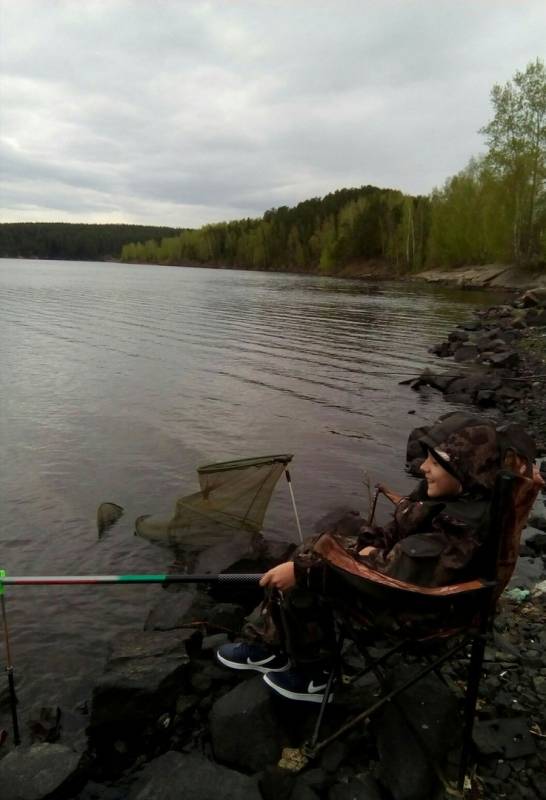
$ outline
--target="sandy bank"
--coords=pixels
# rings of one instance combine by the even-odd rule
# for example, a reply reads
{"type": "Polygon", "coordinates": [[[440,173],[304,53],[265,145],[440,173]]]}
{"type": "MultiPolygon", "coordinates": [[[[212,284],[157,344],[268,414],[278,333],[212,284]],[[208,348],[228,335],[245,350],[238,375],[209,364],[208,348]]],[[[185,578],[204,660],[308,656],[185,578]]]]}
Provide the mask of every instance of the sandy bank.
{"type": "Polygon", "coordinates": [[[448,284],[455,285],[459,287],[512,289],[519,290],[541,287],[546,287],[546,271],[517,268],[512,265],[493,265],[467,266],[451,269],[433,269],[406,276],[411,280],[425,281],[429,283],[448,284]]]}

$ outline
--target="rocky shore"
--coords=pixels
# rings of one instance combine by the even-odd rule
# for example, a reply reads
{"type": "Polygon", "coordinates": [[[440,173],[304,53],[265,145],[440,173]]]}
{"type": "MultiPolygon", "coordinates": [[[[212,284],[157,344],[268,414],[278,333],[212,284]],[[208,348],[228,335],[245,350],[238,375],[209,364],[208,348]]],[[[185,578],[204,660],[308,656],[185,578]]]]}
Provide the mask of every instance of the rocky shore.
{"type": "Polygon", "coordinates": [[[534,435],[541,453],[546,452],[546,396],[544,390],[546,379],[546,288],[530,290],[514,299],[510,304],[496,306],[481,311],[452,331],[446,341],[439,342],[430,349],[433,354],[449,361],[449,368],[441,371],[428,369],[419,376],[405,382],[418,392],[439,391],[451,402],[473,405],[488,413],[520,423],[534,435]]]}
{"type": "MultiPolygon", "coordinates": [[[[239,635],[245,618],[259,602],[262,593],[254,583],[236,587],[196,586],[160,589],[143,627],[129,631],[111,643],[109,656],[87,705],[80,710],[87,720],[87,743],[79,747],[63,733],[63,709],[42,709],[39,720],[20,720],[25,727],[24,744],[14,749],[8,740],[0,749],[0,793],[3,800],[156,800],[208,800],[214,798],[260,800],[431,800],[457,796],[454,786],[460,740],[460,689],[466,681],[466,659],[451,661],[444,684],[434,674],[410,690],[404,699],[385,708],[370,721],[332,743],[299,774],[278,765],[283,749],[298,747],[311,735],[318,708],[313,704],[293,703],[270,693],[260,675],[225,670],[213,658],[217,646],[239,635]]],[[[502,599],[487,651],[474,736],[476,768],[465,796],[474,799],[546,800],[546,631],[546,514],[542,495],[523,535],[517,571],[502,599]]],[[[546,294],[534,291],[508,305],[489,309],[459,327],[433,349],[437,356],[452,359],[449,372],[428,371],[411,382],[418,392],[441,391],[452,402],[474,405],[499,418],[521,421],[534,432],[544,455],[546,448],[545,350],[546,294]]],[[[257,536],[216,552],[213,560],[205,551],[194,566],[195,572],[260,572],[290,556],[293,544],[269,543],[257,536]]],[[[340,687],[325,720],[327,734],[377,695],[376,683],[364,678],[340,687]]],[[[401,660],[393,666],[393,681],[404,680],[416,664],[401,660]]],[[[350,644],[343,657],[350,670],[359,662],[350,644]]],[[[382,654],[383,642],[378,641],[374,654],[382,654]]]]}

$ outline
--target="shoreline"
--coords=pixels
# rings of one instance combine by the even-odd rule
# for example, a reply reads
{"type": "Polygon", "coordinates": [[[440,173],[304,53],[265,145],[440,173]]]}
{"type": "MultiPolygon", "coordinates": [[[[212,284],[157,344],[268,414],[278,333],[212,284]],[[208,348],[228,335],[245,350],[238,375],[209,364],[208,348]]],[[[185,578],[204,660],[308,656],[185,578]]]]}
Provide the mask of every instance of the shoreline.
{"type": "Polygon", "coordinates": [[[546,288],[546,269],[516,267],[511,264],[466,265],[452,268],[435,267],[417,272],[401,272],[391,265],[380,260],[372,260],[351,262],[334,272],[326,273],[317,268],[297,269],[286,268],[272,270],[216,263],[202,263],[197,261],[187,260],[183,263],[173,264],[122,261],[112,257],[97,259],[44,258],[40,257],[0,256],[0,260],[58,261],[63,262],[100,263],[181,268],[197,268],[217,270],[230,270],[347,279],[351,280],[394,281],[431,284],[441,286],[452,286],[463,289],[490,289],[510,291],[514,292],[537,288],[546,288]]]}

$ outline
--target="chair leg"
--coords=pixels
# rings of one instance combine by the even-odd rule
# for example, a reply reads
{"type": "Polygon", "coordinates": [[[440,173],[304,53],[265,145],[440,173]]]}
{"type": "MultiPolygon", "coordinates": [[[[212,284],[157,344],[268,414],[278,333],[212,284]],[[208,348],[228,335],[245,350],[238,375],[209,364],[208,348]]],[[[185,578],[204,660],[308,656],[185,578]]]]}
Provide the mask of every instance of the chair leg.
{"type": "Polygon", "coordinates": [[[335,651],[333,655],[332,663],[327,682],[326,688],[310,743],[310,749],[314,748],[318,740],[323,719],[325,712],[332,690],[335,678],[340,669],[341,653],[344,641],[344,636],[341,632],[336,642],[335,651]]]}
{"type": "Polygon", "coordinates": [[[472,646],[470,663],[468,673],[467,688],[465,700],[463,738],[459,772],[458,788],[462,791],[464,787],[464,782],[470,753],[476,706],[481,678],[486,642],[486,636],[483,632],[474,639],[472,646]]]}

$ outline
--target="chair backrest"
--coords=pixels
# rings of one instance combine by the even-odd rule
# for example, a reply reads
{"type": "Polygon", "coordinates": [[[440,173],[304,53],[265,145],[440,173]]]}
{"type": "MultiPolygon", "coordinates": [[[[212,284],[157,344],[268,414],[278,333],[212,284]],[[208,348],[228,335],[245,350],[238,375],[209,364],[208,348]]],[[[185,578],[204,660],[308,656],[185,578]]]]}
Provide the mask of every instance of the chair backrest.
{"type": "Polygon", "coordinates": [[[530,476],[517,474],[511,471],[501,471],[497,477],[492,500],[489,531],[484,554],[484,578],[497,582],[495,597],[498,598],[512,577],[519,554],[521,535],[538,493],[544,482],[537,470],[530,476]]]}

